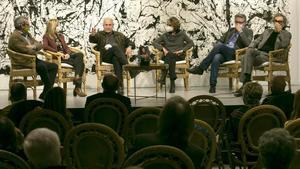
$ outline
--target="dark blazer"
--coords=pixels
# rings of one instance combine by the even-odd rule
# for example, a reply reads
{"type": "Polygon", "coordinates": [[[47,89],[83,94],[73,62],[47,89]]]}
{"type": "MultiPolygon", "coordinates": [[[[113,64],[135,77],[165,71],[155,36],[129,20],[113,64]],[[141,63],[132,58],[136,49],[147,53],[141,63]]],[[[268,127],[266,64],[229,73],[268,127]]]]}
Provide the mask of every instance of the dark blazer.
{"type": "MultiPolygon", "coordinates": [[[[148,146],[157,145],[168,145],[173,146],[164,141],[160,138],[158,133],[155,133],[151,134],[143,134],[137,135],[133,146],[129,151],[129,155],[133,154],[136,151],[140,149],[148,146]]],[[[178,148],[185,152],[191,159],[193,161],[195,168],[196,169],[201,169],[202,167],[202,162],[204,158],[205,154],[205,152],[200,148],[194,145],[190,144],[187,145],[183,147],[176,147],[178,148]]]]}
{"type": "Polygon", "coordinates": [[[30,33],[26,34],[18,30],[14,30],[14,32],[10,35],[8,44],[8,48],[16,52],[22,53],[25,54],[36,55],[38,51],[40,51],[42,48],[42,44],[34,39],[30,33]],[[25,47],[28,45],[33,45],[34,47],[35,48],[31,48],[25,47]],[[27,40],[26,37],[26,36],[28,36],[27,40]]]}
{"type": "MultiPolygon", "coordinates": [[[[95,36],[90,35],[89,38],[89,42],[93,43],[97,43],[98,50],[100,51],[101,55],[106,55],[107,50],[105,50],[106,40],[106,32],[102,31],[98,31],[95,36]]],[[[123,34],[120,32],[114,31],[112,32],[118,46],[119,47],[125,52],[126,48],[130,46],[133,48],[135,48],[135,44],[132,42],[131,42],[129,38],[128,38],[123,34]]]]}
{"type": "MultiPolygon", "coordinates": [[[[235,45],[235,49],[239,49],[243,48],[248,47],[251,42],[253,38],[253,31],[250,29],[245,27],[241,33],[240,34],[237,40],[235,45]]],[[[221,38],[220,37],[219,42],[226,44],[229,40],[232,35],[236,32],[235,28],[230,28],[227,32],[223,34],[221,38]]]]}
{"type": "Polygon", "coordinates": [[[58,34],[59,41],[63,44],[62,45],[63,51],[58,51],[58,48],[56,42],[55,44],[55,39],[49,38],[51,37],[47,34],[46,33],[43,37],[43,48],[44,50],[48,50],[54,52],[63,52],[65,54],[70,54],[71,52],[71,51],[65,41],[64,35],[62,34],[58,34]]]}
{"type": "Polygon", "coordinates": [[[90,103],[94,100],[100,98],[111,98],[116,99],[123,103],[127,108],[129,113],[133,110],[132,109],[131,102],[129,98],[121,95],[114,92],[104,92],[102,93],[98,93],[87,97],[85,105],[85,109],[87,107],[89,103],[90,103]]]}
{"type": "MultiPolygon", "coordinates": [[[[274,48],[275,50],[279,49],[286,48],[289,46],[291,39],[292,36],[291,33],[286,30],[282,30],[277,37],[274,48]]],[[[252,42],[249,46],[249,47],[254,48],[261,49],[265,44],[273,32],[275,30],[271,29],[267,29],[257,38],[253,41],[252,42]]]]}

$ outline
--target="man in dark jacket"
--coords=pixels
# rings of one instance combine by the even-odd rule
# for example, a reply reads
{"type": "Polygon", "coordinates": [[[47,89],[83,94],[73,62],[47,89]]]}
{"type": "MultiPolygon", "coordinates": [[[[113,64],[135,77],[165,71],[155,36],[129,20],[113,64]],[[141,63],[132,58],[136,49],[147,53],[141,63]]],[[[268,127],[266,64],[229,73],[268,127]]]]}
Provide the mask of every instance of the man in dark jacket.
{"type": "MultiPolygon", "coordinates": [[[[8,46],[8,48],[16,52],[33,55],[37,55],[40,50],[42,49],[42,45],[41,42],[36,41],[29,32],[30,26],[30,24],[27,17],[21,16],[17,17],[14,21],[15,30],[11,35],[9,39],[8,46]]],[[[44,99],[44,97],[47,91],[51,88],[52,88],[56,77],[58,67],[55,63],[51,63],[43,61],[37,58],[36,59],[36,66],[37,72],[40,76],[44,84],[44,88],[42,92],[39,97],[40,99],[44,99]]],[[[26,68],[26,65],[22,65],[22,68],[26,68]]]]}
{"type": "MultiPolygon", "coordinates": [[[[129,40],[125,35],[120,32],[118,32],[113,30],[113,20],[110,18],[104,18],[103,23],[103,31],[98,31],[97,33],[95,28],[93,28],[91,33],[89,37],[89,41],[92,43],[97,43],[97,47],[100,52],[102,60],[103,61],[108,63],[112,63],[114,67],[114,71],[116,75],[120,80],[120,89],[121,93],[123,93],[122,72],[122,66],[128,64],[128,61],[126,56],[131,56],[132,54],[132,48],[136,47],[135,46],[134,43],[129,40]]],[[[131,76],[133,76],[132,73],[131,76]]]]}
{"type": "Polygon", "coordinates": [[[219,41],[208,55],[200,64],[201,65],[193,67],[189,69],[188,68],[188,72],[195,74],[199,74],[202,75],[205,70],[207,70],[211,64],[210,86],[209,92],[211,93],[215,93],[216,91],[216,87],[219,68],[219,65],[227,61],[236,59],[235,58],[235,50],[247,47],[251,43],[253,36],[253,32],[252,30],[247,28],[246,25],[246,16],[243,14],[236,14],[235,17],[235,27],[230,29],[224,34],[223,35],[219,41]]]}
{"type": "Polygon", "coordinates": [[[102,82],[103,92],[104,93],[98,93],[87,97],[85,107],[87,107],[89,103],[90,103],[94,100],[100,98],[112,98],[118,100],[124,104],[127,108],[129,113],[130,112],[132,111],[131,102],[129,98],[116,93],[117,90],[119,86],[119,81],[117,77],[113,74],[112,73],[108,73],[106,74],[105,74],[102,82]]]}

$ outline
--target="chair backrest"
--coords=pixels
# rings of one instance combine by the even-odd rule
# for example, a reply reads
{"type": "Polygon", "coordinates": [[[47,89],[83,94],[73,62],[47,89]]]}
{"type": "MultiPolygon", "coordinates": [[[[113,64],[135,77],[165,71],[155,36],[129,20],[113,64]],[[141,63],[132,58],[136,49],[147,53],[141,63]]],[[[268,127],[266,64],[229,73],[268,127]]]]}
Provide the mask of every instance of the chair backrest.
{"type": "Polygon", "coordinates": [[[87,122],[91,122],[104,124],[110,127],[118,133],[120,134],[122,131],[124,124],[124,122],[128,114],[128,111],[126,107],[123,103],[118,100],[111,98],[99,98],[94,100],[90,103],[87,106],[84,113],[84,121],[87,122]]]}
{"type": "Polygon", "coordinates": [[[241,146],[242,151],[242,155],[245,157],[247,155],[255,157],[257,157],[259,152],[258,142],[259,138],[264,132],[274,128],[283,128],[286,118],[284,112],[280,109],[274,106],[270,105],[260,105],[249,110],[243,115],[239,123],[238,134],[238,140],[241,146]]]}
{"type": "Polygon", "coordinates": [[[160,108],[152,107],[142,107],[144,108],[139,108],[130,113],[127,117],[125,121],[123,136],[124,137],[126,141],[130,143],[134,139],[136,135],[141,134],[148,133],[152,133],[156,132],[158,128],[158,124],[159,116],[161,110],[160,108]]]}
{"type": "Polygon", "coordinates": [[[291,135],[295,138],[297,145],[296,155],[293,160],[292,165],[291,163],[290,169],[298,169],[300,165],[300,118],[297,118],[299,119],[289,121],[289,123],[285,127],[286,131],[287,129],[291,135]]]}
{"type": "Polygon", "coordinates": [[[125,156],[123,144],[121,138],[115,131],[108,127],[104,125],[95,123],[87,123],[76,126],[72,129],[67,135],[64,142],[64,154],[66,158],[67,169],[111,169],[120,168],[123,162],[125,156]]]}
{"type": "Polygon", "coordinates": [[[129,166],[140,166],[145,169],[194,169],[194,166],[192,160],[181,150],[175,147],[164,145],[156,145],[154,146],[150,146],[139,150],[133,154],[125,161],[123,167],[121,168],[125,168],[129,166]]]}
{"type": "Polygon", "coordinates": [[[0,150],[0,168],[3,169],[30,169],[29,164],[28,166],[27,162],[20,157],[16,155],[15,154],[4,150],[0,150]]]}
{"type": "Polygon", "coordinates": [[[35,109],[26,114],[23,118],[20,123],[20,129],[23,133],[25,136],[31,131],[37,128],[47,128],[57,133],[60,139],[60,140],[62,144],[67,133],[71,128],[70,124],[67,121],[62,115],[57,112],[39,107],[35,109]]]}
{"type": "Polygon", "coordinates": [[[201,120],[197,120],[196,118],[195,123],[195,128],[193,133],[191,137],[191,143],[199,147],[204,150],[205,153],[206,151],[206,155],[205,155],[202,163],[205,168],[209,169],[212,167],[212,163],[215,158],[216,152],[216,135],[213,129],[210,125],[205,122],[201,120]]]}
{"type": "Polygon", "coordinates": [[[11,64],[11,70],[15,69],[30,68],[34,70],[34,74],[35,72],[36,65],[35,62],[36,57],[35,55],[31,55],[19,53],[12,50],[8,48],[7,49],[7,53],[9,57],[11,64]]]}
{"type": "Polygon", "coordinates": [[[13,121],[16,127],[19,127],[20,122],[23,117],[29,112],[35,108],[39,106],[42,107],[43,103],[43,102],[35,100],[23,100],[25,101],[20,101],[16,103],[13,104],[10,111],[7,116],[9,118],[13,121]]]}
{"type": "Polygon", "coordinates": [[[226,112],[225,107],[221,101],[217,98],[213,96],[207,95],[200,95],[192,98],[188,101],[190,104],[195,114],[195,119],[203,120],[213,127],[214,131],[218,134],[219,134],[224,126],[226,116],[226,112]]]}

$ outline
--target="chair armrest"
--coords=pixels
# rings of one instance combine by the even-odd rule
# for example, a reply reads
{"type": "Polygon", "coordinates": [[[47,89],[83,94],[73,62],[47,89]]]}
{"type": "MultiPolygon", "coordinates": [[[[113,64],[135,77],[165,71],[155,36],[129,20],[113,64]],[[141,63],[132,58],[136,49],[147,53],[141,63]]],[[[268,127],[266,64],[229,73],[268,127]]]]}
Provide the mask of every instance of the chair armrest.
{"type": "Polygon", "coordinates": [[[288,56],[289,48],[285,49],[279,49],[271,51],[270,50],[268,54],[269,60],[269,62],[277,61],[280,62],[286,62],[288,60],[288,56]]]}
{"type": "Polygon", "coordinates": [[[12,69],[16,68],[17,69],[22,69],[23,67],[26,68],[35,68],[36,66],[36,56],[34,55],[24,54],[16,52],[14,53],[16,54],[9,54],[9,56],[11,63],[12,69]]]}
{"type": "Polygon", "coordinates": [[[163,53],[161,53],[163,52],[153,46],[150,48],[151,53],[153,53],[155,55],[156,63],[159,63],[159,61],[163,53]]]}
{"type": "Polygon", "coordinates": [[[245,54],[247,49],[249,49],[247,47],[245,48],[237,49],[235,52],[236,61],[240,61],[241,60],[241,56],[245,54]]]}
{"type": "Polygon", "coordinates": [[[91,44],[91,46],[90,46],[92,54],[96,55],[95,56],[96,64],[96,66],[100,66],[101,56],[101,55],[100,51],[96,50],[97,44],[91,44]]]}
{"type": "Polygon", "coordinates": [[[193,47],[191,47],[191,48],[185,51],[185,59],[188,63],[189,62],[193,54],[193,47]]]}

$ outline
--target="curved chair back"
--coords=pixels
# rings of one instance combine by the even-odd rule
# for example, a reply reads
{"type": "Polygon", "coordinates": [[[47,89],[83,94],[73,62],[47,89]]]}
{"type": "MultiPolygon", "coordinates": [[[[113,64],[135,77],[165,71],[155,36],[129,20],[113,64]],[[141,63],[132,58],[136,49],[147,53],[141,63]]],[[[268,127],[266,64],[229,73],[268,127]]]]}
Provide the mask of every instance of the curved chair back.
{"type": "Polygon", "coordinates": [[[104,124],[110,127],[118,133],[120,134],[122,131],[124,124],[125,119],[128,115],[128,111],[125,105],[118,100],[110,98],[99,98],[94,100],[90,103],[87,106],[84,113],[84,121],[86,122],[99,123],[104,124]]]}
{"type": "Polygon", "coordinates": [[[0,168],[3,169],[30,169],[29,164],[28,166],[27,162],[20,157],[16,155],[15,154],[4,150],[0,150],[0,168]]]}
{"type": "Polygon", "coordinates": [[[43,105],[43,102],[35,100],[23,100],[25,101],[20,101],[12,105],[11,109],[7,116],[9,118],[14,122],[15,126],[19,127],[19,125],[22,119],[27,113],[31,111],[35,108],[39,106],[40,107],[44,106],[43,105]]]}
{"type": "Polygon", "coordinates": [[[175,147],[164,145],[157,145],[153,146],[150,146],[139,150],[130,156],[124,163],[123,168],[125,169],[126,167],[133,166],[141,166],[142,168],[149,169],[194,169],[194,166],[192,160],[181,150],[175,147]]]}
{"type": "Polygon", "coordinates": [[[120,168],[123,162],[124,158],[124,149],[122,141],[118,134],[113,130],[109,127],[101,124],[93,123],[87,123],[76,126],[67,134],[64,144],[64,154],[67,158],[66,159],[67,168],[70,169],[111,169],[120,168]]]}
{"type": "Polygon", "coordinates": [[[242,117],[239,124],[238,135],[238,139],[240,146],[241,144],[242,156],[243,163],[246,167],[247,164],[252,165],[251,161],[247,161],[247,156],[257,157],[259,152],[258,142],[259,138],[264,132],[274,128],[283,128],[286,120],[286,116],[282,110],[274,106],[270,105],[261,105],[256,107],[255,107],[247,111],[242,117]]]}
{"type": "Polygon", "coordinates": [[[213,127],[214,131],[218,134],[220,133],[223,127],[225,122],[226,114],[225,108],[223,104],[220,100],[215,97],[208,95],[199,95],[189,99],[189,102],[195,114],[195,118],[206,122],[213,127]]]}
{"type": "Polygon", "coordinates": [[[299,119],[289,121],[289,123],[285,127],[286,131],[287,129],[291,135],[295,138],[297,145],[296,156],[295,156],[293,161],[290,167],[290,169],[295,169],[299,168],[300,164],[300,118],[297,118],[299,119]]]}
{"type": "Polygon", "coordinates": [[[153,133],[157,131],[158,127],[158,125],[159,115],[161,110],[160,108],[152,107],[142,107],[144,108],[139,108],[135,110],[129,114],[125,121],[124,130],[124,138],[125,136],[126,140],[130,140],[134,139],[135,136],[139,134],[149,133],[153,133]]]}
{"type": "Polygon", "coordinates": [[[205,155],[202,163],[205,167],[206,169],[210,169],[212,166],[212,162],[214,161],[216,153],[216,135],[213,129],[210,125],[203,121],[196,119],[195,122],[195,129],[191,137],[191,141],[194,145],[199,147],[204,150],[205,153],[206,151],[206,155],[205,155]]]}
{"type": "Polygon", "coordinates": [[[24,116],[20,123],[20,129],[23,133],[25,136],[31,131],[37,128],[47,128],[57,133],[60,139],[61,143],[63,143],[65,137],[68,131],[70,130],[71,126],[63,116],[57,112],[51,110],[40,108],[36,108],[24,116]]]}

